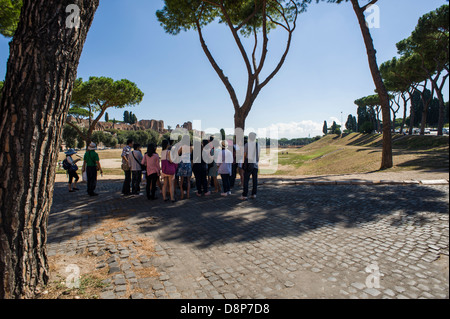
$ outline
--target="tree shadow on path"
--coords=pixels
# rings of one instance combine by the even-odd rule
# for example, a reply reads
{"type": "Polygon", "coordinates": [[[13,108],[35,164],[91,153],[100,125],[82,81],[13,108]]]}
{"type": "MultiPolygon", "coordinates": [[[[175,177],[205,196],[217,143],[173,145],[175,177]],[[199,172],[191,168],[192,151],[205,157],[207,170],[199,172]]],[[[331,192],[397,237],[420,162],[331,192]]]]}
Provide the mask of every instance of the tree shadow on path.
{"type": "Polygon", "coordinates": [[[448,186],[430,187],[414,185],[404,186],[380,185],[367,186],[345,185],[321,186],[317,185],[289,186],[266,186],[259,188],[258,199],[241,202],[237,193],[230,197],[222,197],[218,196],[197,198],[194,194],[190,200],[179,201],[174,204],[162,200],[148,201],[145,196],[125,199],[120,197],[120,182],[105,182],[99,189],[101,195],[96,198],[91,198],[83,194],[69,195],[63,184],[56,186],[54,203],[49,221],[49,242],[69,240],[81,234],[86,234],[102,221],[120,216],[128,222],[137,226],[140,233],[157,232],[156,240],[190,244],[203,248],[237,242],[246,242],[271,238],[282,238],[290,236],[299,236],[318,229],[338,226],[341,229],[359,228],[377,221],[381,218],[390,217],[390,226],[400,228],[406,226],[405,222],[413,218],[415,223],[422,226],[436,220],[436,216],[447,215],[449,209],[448,186]]]}

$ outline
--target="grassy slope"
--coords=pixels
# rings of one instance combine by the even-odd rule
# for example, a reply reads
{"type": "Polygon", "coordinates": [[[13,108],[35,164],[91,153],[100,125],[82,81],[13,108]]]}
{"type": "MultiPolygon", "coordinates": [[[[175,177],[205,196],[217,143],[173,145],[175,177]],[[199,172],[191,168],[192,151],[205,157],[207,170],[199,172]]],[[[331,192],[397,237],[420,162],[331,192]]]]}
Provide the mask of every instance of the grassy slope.
{"type": "MultiPolygon", "coordinates": [[[[290,150],[288,155],[279,155],[279,162],[280,166],[277,174],[284,175],[309,175],[332,174],[343,174],[369,172],[378,170],[381,160],[381,150],[382,140],[381,135],[366,135],[353,133],[342,137],[334,135],[327,136],[318,141],[298,150],[290,150]]],[[[432,136],[409,136],[393,135],[394,168],[390,170],[443,169],[449,169],[449,138],[432,136]]]]}

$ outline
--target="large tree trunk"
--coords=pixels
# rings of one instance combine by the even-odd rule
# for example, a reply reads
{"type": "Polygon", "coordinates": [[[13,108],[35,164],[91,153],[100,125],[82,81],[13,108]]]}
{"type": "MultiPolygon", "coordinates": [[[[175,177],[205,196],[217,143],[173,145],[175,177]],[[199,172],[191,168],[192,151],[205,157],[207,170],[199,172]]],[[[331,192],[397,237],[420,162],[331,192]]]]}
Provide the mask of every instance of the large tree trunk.
{"type": "Polygon", "coordinates": [[[392,142],[391,126],[390,113],[389,96],[382,79],[377,62],[376,53],[371,35],[364,16],[364,9],[359,6],[358,0],[351,0],[352,4],[360,26],[366,47],[370,68],[375,86],[380,98],[382,110],[383,128],[383,137],[382,160],[380,169],[385,169],[393,167],[392,142]]]}
{"type": "Polygon", "coordinates": [[[236,111],[235,114],[234,118],[235,126],[235,130],[240,128],[241,129],[244,131],[245,131],[245,121],[246,119],[241,112],[236,111]]]}
{"type": "Polygon", "coordinates": [[[73,86],[82,49],[96,10],[100,0],[24,0],[19,24],[11,44],[3,95],[0,105],[0,113],[2,117],[0,125],[0,214],[0,298],[33,298],[36,288],[48,281],[48,267],[46,249],[48,213],[51,208],[56,164],[63,126],[69,107],[73,86]],[[72,4],[79,6],[81,23],[79,28],[66,27],[72,12],[66,13],[66,7],[72,4]]]}

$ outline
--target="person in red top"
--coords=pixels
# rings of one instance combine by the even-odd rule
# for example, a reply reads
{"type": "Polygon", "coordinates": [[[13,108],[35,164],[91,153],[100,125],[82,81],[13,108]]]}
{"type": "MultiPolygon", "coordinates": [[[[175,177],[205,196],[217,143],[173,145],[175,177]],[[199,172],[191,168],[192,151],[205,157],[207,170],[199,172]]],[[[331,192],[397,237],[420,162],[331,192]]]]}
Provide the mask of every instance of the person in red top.
{"type": "Polygon", "coordinates": [[[160,158],[156,151],[156,144],[152,143],[148,145],[147,152],[144,157],[141,164],[146,166],[147,179],[146,188],[147,198],[150,200],[154,200],[158,198],[155,196],[156,190],[156,183],[159,178],[161,169],[160,164],[160,158]],[[150,189],[151,186],[151,191],[150,189]]]}

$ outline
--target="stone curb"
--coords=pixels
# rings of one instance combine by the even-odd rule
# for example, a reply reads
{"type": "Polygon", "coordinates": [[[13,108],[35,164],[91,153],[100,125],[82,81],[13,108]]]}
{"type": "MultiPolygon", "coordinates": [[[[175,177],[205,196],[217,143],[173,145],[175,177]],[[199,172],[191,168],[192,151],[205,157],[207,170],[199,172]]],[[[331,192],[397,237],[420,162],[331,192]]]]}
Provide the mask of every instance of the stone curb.
{"type": "Polygon", "coordinates": [[[326,181],[308,181],[303,180],[299,181],[263,181],[258,184],[262,186],[266,185],[281,186],[308,185],[428,185],[449,185],[449,180],[405,180],[401,181],[391,180],[377,180],[373,181],[367,180],[348,180],[326,181]]]}

